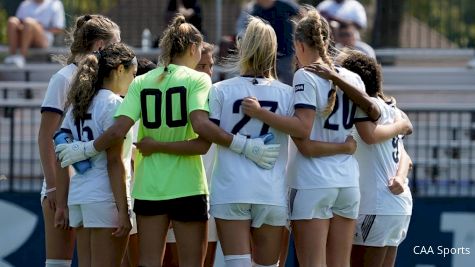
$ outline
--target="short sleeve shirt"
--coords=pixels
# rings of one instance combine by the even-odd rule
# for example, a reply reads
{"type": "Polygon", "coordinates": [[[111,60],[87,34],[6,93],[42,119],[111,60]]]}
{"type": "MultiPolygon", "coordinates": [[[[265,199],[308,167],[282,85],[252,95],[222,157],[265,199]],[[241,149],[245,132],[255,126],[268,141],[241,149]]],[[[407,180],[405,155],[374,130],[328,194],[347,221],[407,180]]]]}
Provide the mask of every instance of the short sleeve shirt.
{"type": "Polygon", "coordinates": [[[46,0],[39,4],[31,0],[27,0],[22,2],[17,11],[16,16],[17,17],[22,20],[29,17],[34,19],[38,21],[45,29],[57,28],[62,29],[65,27],[65,14],[63,5],[61,1],[55,0],[46,0]]]}
{"type": "MultiPolygon", "coordinates": [[[[208,75],[183,66],[179,66],[171,64],[168,68],[168,74],[160,81],[159,75],[165,70],[162,66],[136,78],[131,84],[122,104],[117,111],[116,116],[127,116],[134,121],[141,120],[138,132],[138,141],[145,137],[150,137],[158,141],[165,142],[182,141],[194,139],[198,136],[193,130],[189,117],[190,113],[197,110],[209,111],[208,104],[208,94],[211,87],[211,81],[208,75]]],[[[162,200],[208,193],[205,173],[200,155],[190,156],[184,156],[161,153],[155,153],[148,157],[143,157],[138,153],[135,164],[135,182],[133,192],[133,198],[145,200],[162,200]]]]}

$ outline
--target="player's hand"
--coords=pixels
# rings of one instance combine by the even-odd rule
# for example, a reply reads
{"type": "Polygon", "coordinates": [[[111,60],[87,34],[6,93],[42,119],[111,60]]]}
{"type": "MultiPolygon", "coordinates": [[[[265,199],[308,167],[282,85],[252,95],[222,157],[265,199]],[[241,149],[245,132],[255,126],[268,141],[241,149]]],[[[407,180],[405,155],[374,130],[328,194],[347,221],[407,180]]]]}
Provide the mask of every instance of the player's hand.
{"type": "Polygon", "coordinates": [[[149,137],[143,137],[139,142],[135,143],[135,145],[138,151],[145,157],[149,156],[154,153],[155,153],[159,152],[154,148],[157,143],[153,138],[149,137]]]}
{"type": "Polygon", "coordinates": [[[357,143],[354,139],[352,135],[348,135],[346,139],[344,144],[346,145],[347,149],[347,150],[346,154],[353,155],[355,152],[357,148],[357,143]]]}
{"type": "Polygon", "coordinates": [[[70,229],[69,224],[69,212],[67,207],[57,207],[55,212],[54,221],[54,227],[59,229],[66,230],[70,229]]]}
{"type": "Polygon", "coordinates": [[[129,235],[130,231],[132,228],[132,227],[129,215],[127,211],[122,211],[124,212],[119,212],[119,225],[116,230],[112,233],[112,236],[117,237],[123,237],[129,235]]]}
{"type": "Polygon", "coordinates": [[[256,163],[260,167],[266,169],[272,169],[279,155],[280,144],[270,144],[268,145],[266,144],[274,138],[273,133],[269,133],[253,139],[247,139],[244,135],[237,134],[233,137],[233,141],[229,148],[233,151],[239,154],[243,154],[249,159],[256,163]]]}
{"type": "Polygon", "coordinates": [[[87,159],[96,155],[99,153],[94,147],[93,140],[88,142],[74,141],[68,144],[60,144],[56,146],[55,151],[58,155],[58,157],[61,162],[61,167],[63,168],[67,166],[71,165],[77,162],[87,159]]]}
{"type": "Polygon", "coordinates": [[[398,195],[404,192],[404,180],[402,177],[396,176],[390,178],[388,186],[389,190],[395,195],[398,195]]]}
{"type": "Polygon", "coordinates": [[[56,200],[55,191],[51,191],[53,192],[48,192],[46,195],[46,199],[48,207],[53,211],[57,210],[56,209],[56,200]]]}
{"type": "Polygon", "coordinates": [[[410,120],[406,114],[402,111],[396,108],[397,110],[396,109],[395,123],[397,123],[398,124],[399,134],[404,135],[408,135],[412,134],[413,128],[413,126],[410,120]]]}
{"type": "Polygon", "coordinates": [[[311,65],[305,66],[305,70],[306,70],[315,74],[324,79],[328,80],[332,80],[336,77],[337,73],[328,67],[323,64],[317,63],[312,63],[311,65]]]}
{"type": "Polygon", "coordinates": [[[241,105],[242,105],[242,109],[244,114],[251,117],[257,117],[258,114],[261,109],[261,107],[256,97],[247,97],[245,98],[244,98],[241,105]]]}

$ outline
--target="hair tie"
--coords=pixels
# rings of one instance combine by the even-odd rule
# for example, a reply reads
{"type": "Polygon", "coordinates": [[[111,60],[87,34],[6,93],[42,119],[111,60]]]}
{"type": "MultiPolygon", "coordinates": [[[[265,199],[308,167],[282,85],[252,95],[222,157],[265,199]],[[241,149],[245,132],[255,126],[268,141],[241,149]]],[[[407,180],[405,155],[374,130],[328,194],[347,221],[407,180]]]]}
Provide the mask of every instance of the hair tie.
{"type": "Polygon", "coordinates": [[[100,61],[102,57],[101,51],[99,50],[97,51],[93,51],[93,55],[97,58],[98,61],[100,61]]]}

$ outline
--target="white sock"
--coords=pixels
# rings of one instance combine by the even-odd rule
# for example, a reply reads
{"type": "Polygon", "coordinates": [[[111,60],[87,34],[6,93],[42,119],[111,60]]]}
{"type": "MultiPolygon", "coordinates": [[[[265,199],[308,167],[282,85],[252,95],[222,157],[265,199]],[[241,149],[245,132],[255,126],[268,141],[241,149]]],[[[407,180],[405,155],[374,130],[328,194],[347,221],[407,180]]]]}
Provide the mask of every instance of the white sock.
{"type": "Polygon", "coordinates": [[[252,267],[251,255],[249,254],[246,254],[242,255],[228,255],[224,256],[225,266],[228,267],[252,267]]]}
{"type": "Polygon", "coordinates": [[[51,259],[46,259],[45,266],[46,267],[70,267],[72,262],[71,260],[67,260],[51,259]]]}

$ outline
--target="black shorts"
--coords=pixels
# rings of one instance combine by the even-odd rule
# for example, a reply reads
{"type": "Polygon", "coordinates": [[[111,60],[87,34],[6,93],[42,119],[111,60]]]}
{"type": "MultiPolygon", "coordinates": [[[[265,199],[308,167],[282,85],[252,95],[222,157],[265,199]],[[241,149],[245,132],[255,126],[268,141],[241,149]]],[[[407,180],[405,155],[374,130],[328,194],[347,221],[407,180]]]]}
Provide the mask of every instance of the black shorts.
{"type": "Polygon", "coordinates": [[[134,199],[134,211],[137,215],[144,216],[167,215],[172,220],[185,222],[196,221],[208,221],[208,204],[207,195],[193,195],[195,196],[190,196],[166,200],[146,200],[134,199]]]}

